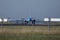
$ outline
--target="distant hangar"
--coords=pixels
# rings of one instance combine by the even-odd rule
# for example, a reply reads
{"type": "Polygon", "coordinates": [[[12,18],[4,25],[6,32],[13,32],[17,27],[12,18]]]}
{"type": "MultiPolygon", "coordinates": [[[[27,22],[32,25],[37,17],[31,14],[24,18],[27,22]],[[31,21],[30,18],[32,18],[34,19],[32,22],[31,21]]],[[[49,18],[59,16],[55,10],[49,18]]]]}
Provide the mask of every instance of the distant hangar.
{"type": "Polygon", "coordinates": [[[2,18],[4,19],[0,18],[0,22],[7,22],[9,20],[6,18],[2,18]]]}
{"type": "MultiPolygon", "coordinates": [[[[50,18],[50,21],[53,22],[60,22],[60,18],[50,18]]],[[[44,18],[44,21],[49,21],[49,18],[44,18]]]]}

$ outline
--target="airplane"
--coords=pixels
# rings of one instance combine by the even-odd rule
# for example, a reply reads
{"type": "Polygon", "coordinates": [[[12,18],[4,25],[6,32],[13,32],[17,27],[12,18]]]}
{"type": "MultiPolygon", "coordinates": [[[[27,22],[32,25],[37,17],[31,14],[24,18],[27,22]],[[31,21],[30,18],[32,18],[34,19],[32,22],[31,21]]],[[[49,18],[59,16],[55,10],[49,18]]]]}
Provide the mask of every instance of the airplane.
{"type": "Polygon", "coordinates": [[[29,18],[28,18],[24,20],[25,24],[29,24],[30,23],[35,24],[35,22],[36,20],[31,18],[30,16],[29,18]]]}

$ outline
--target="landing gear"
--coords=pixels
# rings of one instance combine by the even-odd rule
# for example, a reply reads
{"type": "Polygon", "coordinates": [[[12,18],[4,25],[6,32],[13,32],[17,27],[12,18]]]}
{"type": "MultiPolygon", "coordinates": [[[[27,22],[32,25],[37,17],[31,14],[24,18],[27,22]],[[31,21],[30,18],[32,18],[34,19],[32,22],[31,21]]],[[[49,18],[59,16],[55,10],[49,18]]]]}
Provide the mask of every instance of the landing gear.
{"type": "Polygon", "coordinates": [[[30,24],[28,23],[35,25],[35,20],[26,21],[25,19],[25,24],[30,24]]]}
{"type": "Polygon", "coordinates": [[[35,24],[35,20],[32,20],[32,24],[36,25],[35,24]]]}

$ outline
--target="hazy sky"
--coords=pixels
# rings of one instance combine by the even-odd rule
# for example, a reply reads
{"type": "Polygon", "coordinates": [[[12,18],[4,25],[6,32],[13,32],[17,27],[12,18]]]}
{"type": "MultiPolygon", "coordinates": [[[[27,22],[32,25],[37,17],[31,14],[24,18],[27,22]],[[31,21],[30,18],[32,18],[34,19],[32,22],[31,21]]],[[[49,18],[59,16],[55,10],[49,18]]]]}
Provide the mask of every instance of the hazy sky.
{"type": "Polygon", "coordinates": [[[8,17],[13,18],[17,18],[15,19],[22,18],[33,17],[38,18],[51,17],[60,17],[60,0],[0,0],[0,17],[6,17],[10,18],[8,17]]]}

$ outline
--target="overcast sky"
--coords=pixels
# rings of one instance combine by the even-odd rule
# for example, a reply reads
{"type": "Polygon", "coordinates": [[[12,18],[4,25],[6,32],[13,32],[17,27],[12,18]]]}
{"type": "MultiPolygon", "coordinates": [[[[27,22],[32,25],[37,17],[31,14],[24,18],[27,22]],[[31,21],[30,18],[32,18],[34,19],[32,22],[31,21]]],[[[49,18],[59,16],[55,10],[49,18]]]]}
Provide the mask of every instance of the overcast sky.
{"type": "Polygon", "coordinates": [[[60,17],[60,0],[0,0],[0,17],[3,18],[1,17],[13,18],[17,18],[15,19],[22,18],[33,17],[38,18],[51,17],[60,17]]]}

